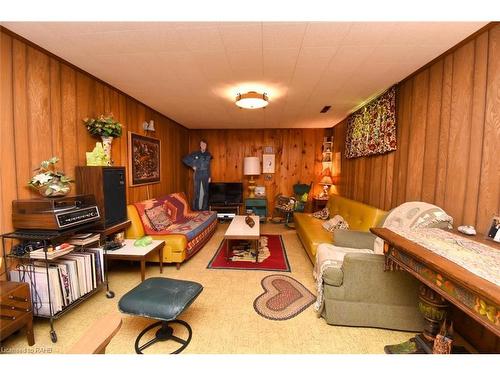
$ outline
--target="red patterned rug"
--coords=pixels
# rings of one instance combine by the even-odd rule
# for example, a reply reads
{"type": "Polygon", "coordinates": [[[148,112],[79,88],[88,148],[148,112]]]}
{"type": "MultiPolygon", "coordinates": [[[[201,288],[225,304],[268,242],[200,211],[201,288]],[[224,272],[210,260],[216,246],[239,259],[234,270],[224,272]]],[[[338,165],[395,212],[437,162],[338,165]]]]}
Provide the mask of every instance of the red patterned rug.
{"type": "Polygon", "coordinates": [[[260,315],[271,320],[285,320],[290,319],[298,315],[313,303],[317,299],[314,295],[298,281],[288,276],[276,274],[278,275],[269,275],[262,280],[261,284],[265,292],[256,298],[253,305],[256,312],[260,315]]]}
{"type": "Polygon", "coordinates": [[[243,241],[239,246],[234,247],[231,256],[231,260],[226,259],[227,241],[224,239],[218,249],[214,256],[209,263],[207,268],[212,269],[228,269],[251,270],[278,271],[291,272],[290,266],[288,261],[284,244],[280,235],[262,234],[259,243],[259,251],[258,262],[255,262],[255,254],[249,248],[248,244],[243,241]]]}

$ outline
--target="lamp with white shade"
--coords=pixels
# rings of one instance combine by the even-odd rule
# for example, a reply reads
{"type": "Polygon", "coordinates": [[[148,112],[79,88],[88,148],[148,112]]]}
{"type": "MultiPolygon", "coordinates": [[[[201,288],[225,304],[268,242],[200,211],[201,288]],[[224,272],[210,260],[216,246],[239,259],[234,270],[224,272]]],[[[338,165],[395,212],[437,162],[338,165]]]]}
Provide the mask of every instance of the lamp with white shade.
{"type": "Polygon", "coordinates": [[[243,172],[245,176],[250,176],[249,184],[248,189],[249,187],[249,198],[256,198],[254,193],[255,189],[255,183],[254,176],[260,175],[260,161],[258,157],[244,157],[244,165],[243,172]]]}

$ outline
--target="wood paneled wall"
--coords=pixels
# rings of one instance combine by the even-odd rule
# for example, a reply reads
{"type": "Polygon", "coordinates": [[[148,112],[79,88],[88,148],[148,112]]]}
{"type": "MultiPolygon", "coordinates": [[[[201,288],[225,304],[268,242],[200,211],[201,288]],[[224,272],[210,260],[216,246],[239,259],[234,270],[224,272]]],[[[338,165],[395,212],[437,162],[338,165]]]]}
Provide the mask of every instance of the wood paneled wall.
{"type": "MultiPolygon", "coordinates": [[[[388,210],[406,201],[420,200],[439,205],[454,218],[456,225],[468,224],[473,225],[482,233],[486,232],[494,214],[500,212],[500,161],[499,157],[500,139],[500,25],[496,24],[467,41],[400,83],[398,87],[397,104],[398,150],[389,154],[347,160],[343,156],[340,183],[337,188],[342,195],[388,210]]],[[[346,120],[333,127],[335,149],[344,152],[346,120]]]]}
{"type": "Polygon", "coordinates": [[[159,184],[127,188],[127,202],[133,202],[166,193],[186,190],[188,172],[183,166],[180,158],[188,152],[188,130],[125,94],[35,46],[28,43],[6,31],[0,29],[0,110],[1,165],[0,182],[0,231],[5,232],[11,229],[11,200],[38,196],[26,186],[34,170],[40,162],[54,155],[61,159],[57,166],[73,178],[75,166],[86,164],[85,152],[92,150],[97,140],[89,135],[82,120],[86,117],[111,112],[124,126],[123,137],[114,140],[112,146],[112,158],[117,166],[127,166],[127,130],[143,134],[142,123],[154,119],[157,131],[151,134],[162,141],[161,180],[159,184]]]}
{"type": "MultiPolygon", "coordinates": [[[[265,186],[268,203],[269,216],[273,211],[275,196],[279,194],[289,195],[293,194],[293,185],[299,182],[308,184],[314,182],[314,192],[322,189],[316,185],[321,171],[321,149],[325,129],[247,129],[243,130],[189,130],[190,152],[198,150],[200,138],[208,141],[208,148],[214,158],[211,163],[211,174],[213,182],[244,182],[244,196],[247,196],[248,178],[243,175],[243,160],[245,156],[258,156],[262,162],[263,148],[267,146],[274,147],[276,170],[270,181],[266,180],[264,175],[260,175],[256,181],[257,186],[265,186]]],[[[193,175],[190,171],[190,179],[189,194],[192,198],[193,175]]]]}

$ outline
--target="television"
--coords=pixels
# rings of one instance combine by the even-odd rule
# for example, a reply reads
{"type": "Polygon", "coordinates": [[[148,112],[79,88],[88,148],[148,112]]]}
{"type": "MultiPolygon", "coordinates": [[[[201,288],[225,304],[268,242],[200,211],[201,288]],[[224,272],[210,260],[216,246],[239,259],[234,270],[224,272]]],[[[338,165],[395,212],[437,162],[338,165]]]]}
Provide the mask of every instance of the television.
{"type": "Polygon", "coordinates": [[[243,203],[243,183],[227,182],[213,182],[209,184],[209,205],[239,205],[243,203]]]}

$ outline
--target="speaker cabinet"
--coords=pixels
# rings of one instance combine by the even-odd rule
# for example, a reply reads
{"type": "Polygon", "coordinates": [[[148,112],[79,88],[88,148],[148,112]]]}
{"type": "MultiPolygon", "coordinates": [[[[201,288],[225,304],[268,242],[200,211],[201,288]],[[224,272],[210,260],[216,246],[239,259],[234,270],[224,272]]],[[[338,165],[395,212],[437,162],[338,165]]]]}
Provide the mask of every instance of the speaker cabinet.
{"type": "Polygon", "coordinates": [[[76,184],[77,194],[94,194],[102,219],[100,223],[100,228],[106,228],[117,224],[127,220],[126,205],[126,176],[125,167],[78,166],[76,168],[76,184]]]}

